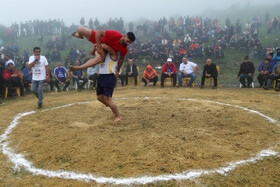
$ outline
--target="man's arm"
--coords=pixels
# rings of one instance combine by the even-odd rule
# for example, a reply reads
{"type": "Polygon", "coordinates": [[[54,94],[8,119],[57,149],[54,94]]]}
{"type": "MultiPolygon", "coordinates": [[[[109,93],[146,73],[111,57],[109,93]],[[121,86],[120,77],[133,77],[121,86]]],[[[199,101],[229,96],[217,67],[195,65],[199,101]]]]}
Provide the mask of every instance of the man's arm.
{"type": "Polygon", "coordinates": [[[196,73],[198,68],[198,66],[197,64],[194,70],[194,73],[196,73]]]}
{"type": "Polygon", "coordinates": [[[176,73],[176,68],[175,64],[171,64],[173,65],[173,73],[176,73]]]}
{"type": "Polygon", "coordinates": [[[49,65],[45,66],[46,72],[46,81],[49,82],[50,81],[49,74],[49,66],[47,66],[49,65]]]}
{"type": "MultiPolygon", "coordinates": [[[[29,64],[28,67],[30,69],[35,66],[34,66],[36,63],[40,59],[40,56],[35,56],[34,60],[30,63],[30,61],[29,61],[29,64]]],[[[30,60],[30,59],[29,59],[30,60]]]]}
{"type": "Polygon", "coordinates": [[[104,30],[98,30],[100,31],[96,31],[95,36],[97,51],[101,56],[103,60],[104,57],[105,59],[105,53],[103,49],[102,50],[101,42],[101,38],[106,36],[106,31],[104,30]]]}
{"type": "Polygon", "coordinates": [[[124,60],[124,58],[125,57],[121,56],[118,62],[117,72],[118,70],[118,73],[120,69],[123,64],[124,60]]]}
{"type": "Polygon", "coordinates": [[[74,76],[73,71],[71,71],[71,76],[75,77],[75,74],[74,76]]]}

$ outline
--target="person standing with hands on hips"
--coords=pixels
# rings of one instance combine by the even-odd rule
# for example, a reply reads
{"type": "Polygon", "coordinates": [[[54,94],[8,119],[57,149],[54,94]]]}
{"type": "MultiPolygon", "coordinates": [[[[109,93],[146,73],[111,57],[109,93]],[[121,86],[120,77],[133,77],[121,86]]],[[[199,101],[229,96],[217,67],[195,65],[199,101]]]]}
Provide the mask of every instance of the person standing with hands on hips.
{"type": "Polygon", "coordinates": [[[39,53],[41,53],[41,49],[38,47],[36,47],[33,49],[34,55],[29,57],[29,68],[32,69],[32,84],[31,89],[32,91],[38,99],[38,107],[36,108],[40,109],[42,108],[43,100],[43,86],[45,82],[49,82],[50,78],[49,77],[49,71],[48,62],[45,56],[43,56],[39,53]]]}

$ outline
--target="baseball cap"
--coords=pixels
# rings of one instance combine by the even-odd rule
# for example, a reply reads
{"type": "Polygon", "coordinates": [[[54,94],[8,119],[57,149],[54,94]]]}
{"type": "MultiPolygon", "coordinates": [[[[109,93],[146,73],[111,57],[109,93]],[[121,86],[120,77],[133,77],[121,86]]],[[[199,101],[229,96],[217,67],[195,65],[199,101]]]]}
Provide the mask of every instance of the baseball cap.
{"type": "Polygon", "coordinates": [[[167,61],[168,62],[172,62],[172,58],[168,58],[167,61]]]}

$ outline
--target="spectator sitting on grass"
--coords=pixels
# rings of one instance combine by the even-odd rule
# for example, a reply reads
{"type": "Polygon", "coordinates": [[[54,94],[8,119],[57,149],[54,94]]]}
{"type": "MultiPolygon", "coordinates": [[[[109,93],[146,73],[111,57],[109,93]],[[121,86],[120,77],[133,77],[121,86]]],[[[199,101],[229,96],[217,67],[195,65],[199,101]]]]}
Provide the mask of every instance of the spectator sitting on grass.
{"type": "Polygon", "coordinates": [[[63,90],[63,91],[67,91],[66,90],[70,83],[69,78],[69,73],[62,65],[61,67],[61,62],[59,62],[58,61],[57,66],[54,70],[54,75],[56,80],[55,81],[55,86],[57,87],[57,91],[60,92],[61,90],[59,84],[65,83],[63,84],[65,84],[63,90]],[[67,73],[67,78],[66,76],[67,73]]]}
{"type": "Polygon", "coordinates": [[[155,87],[158,80],[158,76],[157,72],[153,69],[151,65],[148,65],[143,74],[142,79],[142,81],[146,84],[143,86],[148,86],[150,82],[153,82],[153,84],[155,87]]]}

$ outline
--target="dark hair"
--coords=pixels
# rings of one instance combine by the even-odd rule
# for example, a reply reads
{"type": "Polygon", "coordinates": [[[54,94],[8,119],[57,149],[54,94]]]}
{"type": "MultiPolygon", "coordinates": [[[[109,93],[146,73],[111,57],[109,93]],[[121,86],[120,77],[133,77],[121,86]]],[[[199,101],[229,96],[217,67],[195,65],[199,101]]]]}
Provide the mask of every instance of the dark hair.
{"type": "Polygon", "coordinates": [[[265,61],[270,61],[270,59],[269,58],[265,58],[265,61]]]}
{"type": "Polygon", "coordinates": [[[134,42],[136,38],[133,32],[129,32],[128,31],[127,36],[131,41],[132,42],[134,42]]]}
{"type": "Polygon", "coordinates": [[[35,50],[41,50],[40,47],[34,47],[33,52],[35,52],[35,50]]]}
{"type": "Polygon", "coordinates": [[[246,56],[245,55],[244,60],[248,60],[249,58],[250,57],[246,56]]]}

